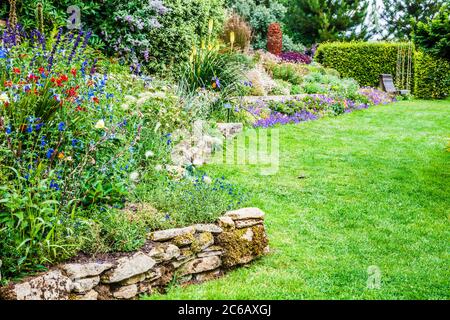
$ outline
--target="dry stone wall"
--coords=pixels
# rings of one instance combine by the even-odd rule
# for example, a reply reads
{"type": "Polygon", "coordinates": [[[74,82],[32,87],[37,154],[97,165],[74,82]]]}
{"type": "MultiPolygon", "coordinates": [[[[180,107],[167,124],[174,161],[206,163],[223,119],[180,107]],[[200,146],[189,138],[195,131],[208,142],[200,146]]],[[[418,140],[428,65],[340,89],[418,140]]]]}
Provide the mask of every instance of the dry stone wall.
{"type": "Polygon", "coordinates": [[[175,279],[180,283],[185,284],[201,282],[219,277],[228,269],[251,262],[256,258],[268,253],[269,247],[264,225],[264,214],[259,208],[245,208],[228,212],[218,220],[216,224],[199,224],[187,227],[151,232],[146,245],[137,252],[79,259],[53,267],[48,272],[25,279],[19,283],[12,283],[0,289],[0,299],[17,300],[93,300],[136,299],[142,294],[151,294],[157,290],[161,292],[167,284],[175,279]]]}

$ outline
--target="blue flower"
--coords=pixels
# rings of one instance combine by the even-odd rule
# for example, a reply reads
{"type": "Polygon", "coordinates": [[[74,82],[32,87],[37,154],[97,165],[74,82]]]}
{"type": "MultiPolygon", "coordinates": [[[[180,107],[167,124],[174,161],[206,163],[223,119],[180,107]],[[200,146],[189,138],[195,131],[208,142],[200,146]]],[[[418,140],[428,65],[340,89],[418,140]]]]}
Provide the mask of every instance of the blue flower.
{"type": "Polygon", "coordinates": [[[42,136],[41,141],[41,145],[42,147],[46,145],[47,144],[45,140],[46,136],[42,136]]]}
{"type": "Polygon", "coordinates": [[[61,132],[65,130],[65,126],[66,126],[64,122],[60,122],[58,125],[58,130],[61,132]]]}
{"type": "Polygon", "coordinates": [[[0,59],[5,59],[7,58],[7,54],[6,50],[2,49],[0,49],[0,59]]]}
{"type": "Polygon", "coordinates": [[[52,180],[50,184],[50,188],[55,189],[56,191],[60,190],[60,189],[59,185],[54,181],[56,180],[52,180]]]}
{"type": "Polygon", "coordinates": [[[226,103],[225,105],[224,103],[224,108],[227,109],[231,109],[232,107],[230,103],[226,103]]]}
{"type": "Polygon", "coordinates": [[[26,127],[28,128],[26,129],[27,133],[32,133],[33,131],[33,127],[30,123],[30,125],[26,127]]]}
{"type": "Polygon", "coordinates": [[[7,135],[11,134],[12,130],[11,127],[8,126],[6,129],[6,134],[9,134],[7,135]]]}
{"type": "Polygon", "coordinates": [[[75,147],[79,141],[77,139],[73,139],[72,142],[72,146],[75,147]]]}
{"type": "Polygon", "coordinates": [[[36,126],[36,131],[39,131],[42,127],[44,124],[45,123],[38,123],[36,126]]]}
{"type": "Polygon", "coordinates": [[[46,156],[49,160],[51,158],[54,152],[54,149],[49,149],[47,152],[46,156]]]}

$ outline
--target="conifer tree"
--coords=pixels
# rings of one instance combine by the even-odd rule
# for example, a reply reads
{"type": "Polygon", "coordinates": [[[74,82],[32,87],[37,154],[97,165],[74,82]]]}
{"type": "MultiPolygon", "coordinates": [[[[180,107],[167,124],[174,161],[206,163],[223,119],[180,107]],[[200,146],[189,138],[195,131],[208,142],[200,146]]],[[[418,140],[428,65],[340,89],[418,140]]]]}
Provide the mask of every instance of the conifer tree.
{"type": "Polygon", "coordinates": [[[311,44],[331,40],[340,40],[347,39],[366,38],[367,34],[367,28],[364,23],[366,18],[369,4],[368,0],[363,1],[347,0],[290,0],[288,12],[286,16],[286,21],[290,30],[293,35],[295,40],[300,41],[306,44],[311,44]]]}

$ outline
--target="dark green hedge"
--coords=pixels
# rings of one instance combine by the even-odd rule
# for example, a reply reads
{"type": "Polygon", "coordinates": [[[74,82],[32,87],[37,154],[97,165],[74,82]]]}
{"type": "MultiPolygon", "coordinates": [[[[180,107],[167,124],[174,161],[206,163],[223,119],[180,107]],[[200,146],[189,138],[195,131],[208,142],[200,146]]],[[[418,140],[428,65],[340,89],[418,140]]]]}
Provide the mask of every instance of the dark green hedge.
{"type": "Polygon", "coordinates": [[[440,58],[435,57],[420,51],[416,51],[415,80],[414,86],[415,96],[419,98],[432,99],[440,99],[448,97],[450,94],[450,61],[440,58]]]}
{"type": "Polygon", "coordinates": [[[405,43],[373,42],[330,42],[321,44],[318,48],[315,57],[318,62],[325,66],[335,69],[344,77],[351,77],[358,81],[361,86],[378,86],[380,74],[392,74],[395,78],[396,72],[398,50],[399,46],[405,46],[405,43]]]}

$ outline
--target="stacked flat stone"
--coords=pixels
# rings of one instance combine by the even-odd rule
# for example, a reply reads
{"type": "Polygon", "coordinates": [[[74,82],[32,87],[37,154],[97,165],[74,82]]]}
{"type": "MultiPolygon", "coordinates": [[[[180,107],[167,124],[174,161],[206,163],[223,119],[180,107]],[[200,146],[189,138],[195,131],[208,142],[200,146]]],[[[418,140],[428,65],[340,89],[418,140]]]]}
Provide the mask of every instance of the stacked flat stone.
{"type": "Polygon", "coordinates": [[[69,299],[84,300],[136,299],[142,294],[150,294],[168,285],[175,277],[178,282],[184,284],[207,281],[220,276],[229,268],[248,263],[260,256],[268,252],[268,242],[264,227],[264,213],[257,208],[245,208],[239,210],[227,212],[223,217],[219,218],[217,224],[199,224],[188,227],[156,231],[149,234],[147,244],[139,251],[104,261],[93,260],[83,263],[68,263],[57,266],[44,274],[26,279],[19,283],[13,283],[0,289],[0,299],[23,300],[65,300],[69,299]]]}

